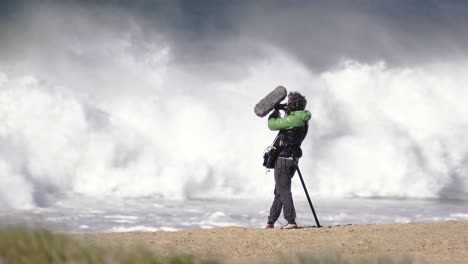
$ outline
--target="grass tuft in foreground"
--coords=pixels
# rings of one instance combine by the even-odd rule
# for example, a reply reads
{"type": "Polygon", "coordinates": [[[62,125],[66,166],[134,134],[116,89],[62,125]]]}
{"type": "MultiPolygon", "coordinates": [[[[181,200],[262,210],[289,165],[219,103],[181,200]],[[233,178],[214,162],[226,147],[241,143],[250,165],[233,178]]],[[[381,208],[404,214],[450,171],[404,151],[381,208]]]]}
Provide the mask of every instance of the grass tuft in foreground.
{"type": "Polygon", "coordinates": [[[0,264],[17,263],[51,264],[68,263],[86,263],[93,264],[118,263],[125,264],[129,263],[156,264],[190,264],[194,263],[207,264],[215,264],[219,262],[213,260],[198,258],[188,255],[166,256],[157,256],[148,250],[143,248],[132,248],[132,250],[113,249],[109,249],[102,247],[88,246],[78,242],[62,234],[55,234],[45,229],[30,229],[18,227],[12,227],[8,228],[0,229],[0,264]]]}
{"type": "MultiPolygon", "coordinates": [[[[0,229],[0,264],[10,264],[8,263],[21,264],[31,263],[38,264],[72,264],[79,264],[83,263],[90,264],[114,264],[112,263],[125,264],[135,263],[142,264],[207,264],[230,263],[246,263],[245,259],[241,262],[233,260],[221,261],[220,259],[210,258],[204,256],[182,255],[159,256],[144,248],[133,248],[128,250],[111,248],[99,247],[92,245],[86,245],[62,234],[55,234],[45,229],[32,229],[20,227],[12,227],[0,229]]],[[[408,264],[412,261],[407,258],[401,259],[397,261],[384,257],[373,259],[348,259],[337,253],[319,257],[308,254],[300,254],[293,256],[278,256],[277,261],[264,261],[257,259],[252,259],[251,263],[286,263],[309,264],[340,264],[367,263],[390,264],[395,263],[408,264]]]]}

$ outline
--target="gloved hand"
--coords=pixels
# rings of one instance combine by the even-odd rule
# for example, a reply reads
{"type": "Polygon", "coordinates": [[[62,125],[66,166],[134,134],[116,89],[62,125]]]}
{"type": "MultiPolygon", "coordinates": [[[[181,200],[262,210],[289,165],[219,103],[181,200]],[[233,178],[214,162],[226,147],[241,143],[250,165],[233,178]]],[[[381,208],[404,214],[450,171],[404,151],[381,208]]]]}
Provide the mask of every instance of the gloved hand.
{"type": "Polygon", "coordinates": [[[279,110],[277,109],[276,109],[270,114],[269,119],[272,118],[279,118],[281,115],[279,110]]]}
{"type": "Polygon", "coordinates": [[[287,104],[277,104],[274,109],[277,110],[286,110],[287,108],[287,104]]]}

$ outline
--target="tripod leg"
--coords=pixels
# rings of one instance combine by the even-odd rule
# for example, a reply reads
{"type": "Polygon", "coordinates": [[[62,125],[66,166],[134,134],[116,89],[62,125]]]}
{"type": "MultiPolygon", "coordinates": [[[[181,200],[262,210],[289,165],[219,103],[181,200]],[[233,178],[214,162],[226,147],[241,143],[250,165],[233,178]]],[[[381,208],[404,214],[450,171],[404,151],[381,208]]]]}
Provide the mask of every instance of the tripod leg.
{"type": "Polygon", "coordinates": [[[301,181],[303,187],[307,198],[311,209],[315,219],[318,228],[323,227],[320,224],[313,206],[309,195],[304,181],[298,165],[296,165],[296,168],[301,181]]]}

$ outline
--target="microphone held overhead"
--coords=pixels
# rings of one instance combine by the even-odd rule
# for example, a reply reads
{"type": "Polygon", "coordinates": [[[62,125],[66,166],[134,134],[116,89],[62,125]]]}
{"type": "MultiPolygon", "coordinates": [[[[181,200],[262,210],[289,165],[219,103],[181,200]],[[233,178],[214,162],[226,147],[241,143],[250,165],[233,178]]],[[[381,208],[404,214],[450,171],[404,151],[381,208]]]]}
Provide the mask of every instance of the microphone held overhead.
{"type": "Polygon", "coordinates": [[[254,109],[255,114],[260,117],[264,117],[265,116],[272,110],[279,105],[281,101],[282,101],[286,98],[287,94],[287,92],[286,88],[282,86],[278,86],[264,98],[257,103],[254,109]]]}

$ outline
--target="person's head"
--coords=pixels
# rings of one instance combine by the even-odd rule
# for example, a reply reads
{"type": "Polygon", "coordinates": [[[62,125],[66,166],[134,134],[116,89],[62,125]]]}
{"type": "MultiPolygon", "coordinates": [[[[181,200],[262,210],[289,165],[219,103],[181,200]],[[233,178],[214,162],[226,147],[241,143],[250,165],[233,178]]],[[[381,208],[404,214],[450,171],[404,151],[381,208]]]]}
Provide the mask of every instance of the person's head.
{"type": "Polygon", "coordinates": [[[306,98],[301,94],[298,92],[290,92],[288,96],[288,108],[291,112],[292,111],[304,110],[306,106],[307,102],[306,98]]]}

